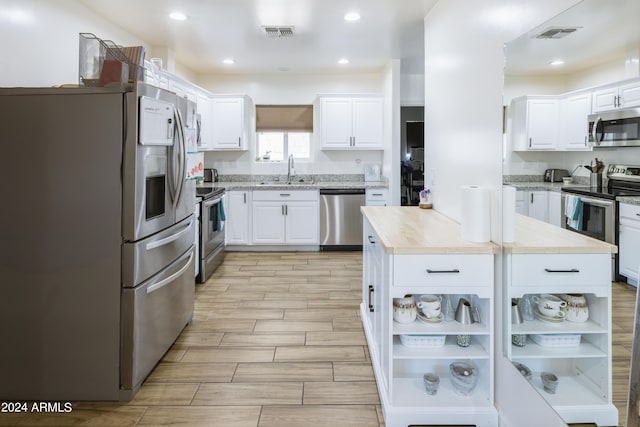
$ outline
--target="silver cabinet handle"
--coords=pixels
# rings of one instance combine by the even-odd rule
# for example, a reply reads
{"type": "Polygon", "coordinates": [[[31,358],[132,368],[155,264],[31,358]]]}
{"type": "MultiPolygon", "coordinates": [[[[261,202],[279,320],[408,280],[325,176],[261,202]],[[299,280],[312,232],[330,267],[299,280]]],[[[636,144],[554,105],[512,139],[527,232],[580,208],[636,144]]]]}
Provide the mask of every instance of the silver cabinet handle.
{"type": "Polygon", "coordinates": [[[284,206],[285,208],[285,216],[288,215],[288,205],[285,204],[284,206]]]}
{"type": "Polygon", "coordinates": [[[553,269],[545,268],[545,272],[552,273],[577,273],[581,272],[579,270],[574,268],[563,270],[553,269]]]}
{"type": "Polygon", "coordinates": [[[369,285],[368,299],[369,299],[368,303],[370,312],[374,312],[374,307],[372,303],[372,294],[374,291],[374,287],[371,285],[369,285]]]}
{"type": "Polygon", "coordinates": [[[244,200],[244,204],[248,203],[247,202],[247,194],[245,193],[243,193],[244,200]]]}
{"type": "Polygon", "coordinates": [[[238,140],[238,147],[241,147],[241,138],[239,135],[238,140]]]}
{"type": "Polygon", "coordinates": [[[534,201],[534,195],[532,192],[530,195],[530,203],[533,203],[534,201]]]}
{"type": "Polygon", "coordinates": [[[584,143],[585,147],[587,147],[587,137],[585,134],[584,143]]]}
{"type": "Polygon", "coordinates": [[[533,147],[532,146],[532,138],[529,138],[529,148],[533,147]]]}
{"type": "Polygon", "coordinates": [[[284,215],[284,205],[281,205],[281,214],[284,215]]]}
{"type": "Polygon", "coordinates": [[[368,236],[368,239],[371,244],[375,244],[376,242],[377,241],[373,240],[373,236],[368,236]]]}
{"type": "Polygon", "coordinates": [[[450,273],[456,273],[454,274],[460,273],[460,270],[458,269],[444,270],[435,270],[427,269],[426,272],[430,274],[450,273]]]}
{"type": "Polygon", "coordinates": [[[283,197],[288,197],[292,195],[288,193],[287,193],[280,193],[280,196],[283,197]]]}

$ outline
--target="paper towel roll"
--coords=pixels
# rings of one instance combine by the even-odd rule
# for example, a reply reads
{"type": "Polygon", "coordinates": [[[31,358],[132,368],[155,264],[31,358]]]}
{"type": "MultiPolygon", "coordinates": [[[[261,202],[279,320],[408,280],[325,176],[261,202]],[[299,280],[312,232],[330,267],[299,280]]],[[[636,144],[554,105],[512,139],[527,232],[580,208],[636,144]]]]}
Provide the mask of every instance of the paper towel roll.
{"type": "Polygon", "coordinates": [[[516,188],[511,186],[503,186],[502,209],[503,212],[502,217],[503,242],[515,242],[515,224],[516,202],[516,188]]]}
{"type": "Polygon", "coordinates": [[[491,221],[490,214],[490,195],[488,189],[477,186],[462,186],[461,191],[462,202],[461,205],[461,231],[462,239],[473,242],[490,242],[490,225],[491,221]]]}

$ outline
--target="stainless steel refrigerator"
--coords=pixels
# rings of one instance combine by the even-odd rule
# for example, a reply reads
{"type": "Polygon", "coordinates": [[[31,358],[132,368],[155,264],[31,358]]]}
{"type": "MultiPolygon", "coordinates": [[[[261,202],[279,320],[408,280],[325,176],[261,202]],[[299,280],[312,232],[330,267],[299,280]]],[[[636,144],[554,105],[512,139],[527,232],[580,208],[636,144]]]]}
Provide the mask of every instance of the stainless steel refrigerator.
{"type": "Polygon", "coordinates": [[[0,191],[3,207],[0,211],[0,309],[0,400],[129,400],[192,317],[194,298],[194,224],[195,182],[185,180],[186,154],[182,117],[175,94],[140,83],[124,89],[90,88],[59,89],[51,88],[22,88],[0,89],[0,107],[3,165],[0,169],[0,191]]]}

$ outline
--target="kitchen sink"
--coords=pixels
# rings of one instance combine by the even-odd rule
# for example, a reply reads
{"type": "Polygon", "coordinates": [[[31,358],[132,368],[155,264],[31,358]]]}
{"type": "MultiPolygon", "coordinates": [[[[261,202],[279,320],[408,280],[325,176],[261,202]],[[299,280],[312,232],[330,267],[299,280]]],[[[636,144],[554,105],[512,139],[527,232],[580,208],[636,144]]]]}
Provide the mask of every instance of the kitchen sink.
{"type": "Polygon", "coordinates": [[[301,179],[297,180],[287,181],[263,181],[258,183],[257,185],[262,186],[274,186],[297,185],[312,185],[314,184],[314,180],[310,180],[301,179]]]}

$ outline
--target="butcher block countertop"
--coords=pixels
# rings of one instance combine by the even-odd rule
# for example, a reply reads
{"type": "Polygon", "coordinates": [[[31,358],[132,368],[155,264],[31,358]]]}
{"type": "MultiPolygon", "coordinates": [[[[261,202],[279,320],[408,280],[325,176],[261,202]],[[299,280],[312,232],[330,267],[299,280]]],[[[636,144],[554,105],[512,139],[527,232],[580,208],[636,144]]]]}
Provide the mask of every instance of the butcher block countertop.
{"type": "Polygon", "coordinates": [[[495,254],[500,252],[500,246],[492,242],[484,243],[475,243],[463,240],[461,236],[460,225],[454,221],[432,209],[421,209],[416,206],[399,207],[395,206],[382,207],[378,206],[365,206],[360,208],[364,216],[369,222],[380,239],[386,253],[397,254],[444,254],[448,253],[463,254],[495,254]]]}
{"type": "Polygon", "coordinates": [[[522,254],[552,254],[591,253],[595,254],[600,253],[617,253],[617,246],[567,230],[520,214],[516,214],[515,227],[515,242],[510,243],[506,242],[503,243],[503,253],[522,254]]]}

